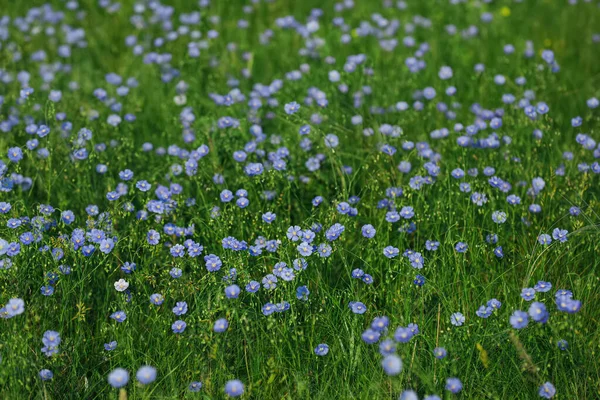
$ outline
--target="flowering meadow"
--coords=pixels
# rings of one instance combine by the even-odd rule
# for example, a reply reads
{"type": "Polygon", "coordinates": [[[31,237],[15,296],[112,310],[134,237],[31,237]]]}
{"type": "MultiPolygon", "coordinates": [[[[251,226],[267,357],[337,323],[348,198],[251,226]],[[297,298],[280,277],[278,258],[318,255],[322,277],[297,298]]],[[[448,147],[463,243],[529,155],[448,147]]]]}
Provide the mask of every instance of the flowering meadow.
{"type": "Polygon", "coordinates": [[[600,393],[600,0],[45,0],[0,0],[0,399],[357,399],[599,399],[600,393]]]}

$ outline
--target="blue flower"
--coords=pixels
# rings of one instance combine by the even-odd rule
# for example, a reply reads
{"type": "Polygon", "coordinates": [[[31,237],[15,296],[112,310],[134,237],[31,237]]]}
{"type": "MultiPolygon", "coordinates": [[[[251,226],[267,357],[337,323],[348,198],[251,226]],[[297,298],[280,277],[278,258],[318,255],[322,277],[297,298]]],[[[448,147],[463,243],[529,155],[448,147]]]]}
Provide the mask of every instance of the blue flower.
{"type": "Polygon", "coordinates": [[[323,243],[318,246],[318,253],[320,257],[328,257],[331,255],[332,251],[332,247],[327,244],[323,243]]]}
{"type": "Polygon", "coordinates": [[[61,342],[61,338],[59,333],[55,331],[49,330],[48,330],[43,333],[42,341],[45,346],[52,347],[57,347],[61,342]]]}
{"type": "Polygon", "coordinates": [[[0,202],[0,214],[7,214],[12,208],[11,204],[7,202],[0,202]]]}
{"type": "Polygon", "coordinates": [[[174,322],[171,327],[174,333],[178,334],[184,332],[187,326],[187,325],[184,321],[180,320],[178,320],[174,322]]]}
{"type": "Polygon", "coordinates": [[[6,311],[9,316],[12,317],[22,314],[25,310],[25,304],[23,300],[19,298],[11,298],[6,305],[5,308],[6,311]]]}
{"type": "Polygon", "coordinates": [[[111,252],[114,247],[114,242],[112,238],[108,238],[103,240],[100,242],[100,251],[103,253],[107,254],[111,252]]]}
{"type": "Polygon", "coordinates": [[[8,149],[8,157],[10,161],[17,163],[23,158],[23,154],[22,150],[18,147],[13,147],[8,149]]]}
{"type": "Polygon", "coordinates": [[[226,331],[228,328],[229,324],[227,320],[228,319],[222,318],[217,320],[216,320],[213,327],[213,331],[218,333],[222,333],[226,331]]]}
{"type": "Polygon", "coordinates": [[[119,178],[125,181],[128,181],[132,179],[134,174],[131,170],[127,169],[124,170],[119,172],[119,178]]]}
{"type": "Polygon", "coordinates": [[[324,143],[326,147],[333,148],[337,147],[339,144],[339,140],[337,136],[333,134],[327,134],[324,139],[324,143]]]}
{"type": "Polygon", "coordinates": [[[313,251],[313,246],[308,243],[304,241],[299,245],[297,246],[297,250],[301,256],[307,257],[311,255],[313,251]]]}
{"type": "Polygon", "coordinates": [[[284,268],[281,273],[280,276],[283,280],[288,282],[293,280],[295,276],[293,269],[289,268],[284,268]]]}
{"type": "Polygon", "coordinates": [[[262,215],[262,217],[263,221],[270,224],[271,223],[276,220],[276,214],[275,214],[271,212],[268,212],[262,215]]]}
{"type": "Polygon", "coordinates": [[[390,376],[395,376],[399,374],[402,370],[403,363],[400,357],[394,354],[391,354],[384,357],[381,363],[385,373],[390,376]]]}
{"type": "Polygon", "coordinates": [[[560,242],[566,242],[567,240],[568,231],[559,228],[555,228],[552,233],[552,235],[553,239],[557,240],[560,242]]]}
{"type": "Polygon", "coordinates": [[[51,380],[53,377],[53,372],[47,369],[43,369],[39,371],[39,375],[41,380],[46,381],[51,380]]]}
{"type": "Polygon", "coordinates": [[[136,264],[134,263],[126,262],[121,266],[120,270],[127,274],[131,274],[136,268],[136,264]]]}
{"type": "Polygon", "coordinates": [[[95,251],[95,247],[92,245],[86,245],[88,246],[83,246],[81,249],[83,255],[87,257],[91,256],[95,251]]]}
{"type": "Polygon", "coordinates": [[[68,210],[61,212],[61,219],[66,225],[70,225],[75,219],[75,217],[72,211],[68,210]]]}
{"type": "Polygon", "coordinates": [[[381,316],[383,317],[375,317],[372,322],[371,324],[371,328],[377,331],[383,332],[388,326],[389,324],[389,318],[385,316],[381,316]]]}
{"type": "Polygon", "coordinates": [[[272,313],[276,311],[276,307],[274,304],[270,303],[266,303],[262,308],[261,310],[263,314],[263,315],[268,316],[272,314],[272,313]]]}
{"type": "Polygon", "coordinates": [[[232,192],[230,190],[224,189],[220,194],[220,200],[223,202],[228,202],[232,201],[234,197],[232,192]]]}
{"type": "Polygon", "coordinates": [[[186,302],[177,302],[176,305],[172,310],[175,315],[178,316],[186,314],[188,310],[188,306],[186,302]]]}
{"type": "Polygon", "coordinates": [[[241,396],[244,392],[244,386],[242,382],[238,380],[231,380],[226,383],[225,388],[225,392],[228,396],[233,397],[237,397],[241,396]]]}
{"type": "Polygon", "coordinates": [[[188,390],[191,392],[199,392],[201,389],[203,385],[201,382],[197,381],[192,381],[188,386],[188,390]]]}
{"type": "Polygon", "coordinates": [[[324,356],[328,354],[329,350],[329,346],[323,342],[316,347],[314,351],[316,355],[320,356],[324,356]]]}
{"type": "Polygon", "coordinates": [[[467,243],[462,242],[458,242],[455,246],[455,250],[460,253],[464,253],[468,250],[468,246],[467,243]]]}
{"type": "Polygon", "coordinates": [[[241,291],[240,287],[239,286],[234,284],[235,285],[231,285],[225,288],[225,294],[229,299],[233,299],[238,298],[241,291]]]}
{"type": "Polygon", "coordinates": [[[121,368],[117,368],[111,372],[108,376],[108,383],[115,388],[120,388],[126,386],[129,380],[129,373],[125,369],[121,368]]]}
{"type": "Polygon", "coordinates": [[[492,299],[490,299],[486,304],[487,306],[492,308],[493,310],[497,310],[501,308],[502,303],[498,300],[494,298],[492,299]]]}
{"type": "Polygon", "coordinates": [[[565,350],[568,348],[568,342],[566,340],[562,339],[560,339],[557,343],[557,345],[559,349],[564,351],[565,350]]]}
{"type": "Polygon", "coordinates": [[[415,279],[413,281],[414,284],[420,287],[424,285],[426,280],[425,281],[425,277],[421,275],[416,275],[415,279]]]}
{"type": "Polygon", "coordinates": [[[210,254],[204,257],[204,258],[206,265],[207,270],[210,272],[214,272],[220,270],[222,263],[219,257],[213,254],[210,254]]]}
{"type": "Polygon", "coordinates": [[[155,293],[150,296],[150,302],[154,305],[161,305],[164,301],[164,296],[161,294],[155,293]]]}
{"type": "Polygon", "coordinates": [[[185,254],[185,247],[180,244],[176,244],[170,248],[170,254],[174,257],[183,257],[185,254]]]}
{"type": "Polygon", "coordinates": [[[558,292],[555,300],[558,310],[564,312],[570,313],[574,313],[578,312],[581,306],[581,301],[572,299],[572,294],[563,295],[558,292]]]}
{"type": "Polygon", "coordinates": [[[244,170],[247,175],[252,177],[253,176],[261,175],[263,173],[264,169],[263,164],[259,163],[250,163],[245,166],[244,170]]]}
{"type": "Polygon", "coordinates": [[[250,293],[256,293],[260,288],[260,283],[256,281],[251,281],[246,285],[245,290],[250,293]]]}
{"type": "Polygon", "coordinates": [[[349,303],[349,307],[353,313],[358,314],[364,314],[367,310],[366,306],[361,302],[352,301],[349,303]]]}
{"type": "Polygon", "coordinates": [[[528,314],[522,311],[518,310],[514,311],[509,320],[510,323],[512,327],[516,329],[520,329],[525,328],[528,324],[528,314]]]}
{"type": "Polygon", "coordinates": [[[416,392],[412,390],[406,390],[402,392],[398,400],[418,400],[418,396],[416,392]]]}
{"type": "Polygon", "coordinates": [[[361,279],[362,279],[363,282],[367,284],[371,284],[373,283],[373,279],[371,275],[367,274],[364,274],[361,279]]]}
{"type": "Polygon", "coordinates": [[[338,223],[337,223],[333,225],[326,231],[326,237],[329,241],[333,241],[339,238],[340,234],[344,232],[345,228],[344,226],[338,223]]]}
{"type": "Polygon", "coordinates": [[[540,387],[538,393],[540,397],[542,397],[548,399],[552,398],[555,394],[556,390],[552,383],[548,382],[546,382],[541,386],[540,387]]]}
{"type": "Polygon", "coordinates": [[[104,349],[107,351],[111,351],[117,348],[117,341],[112,341],[108,343],[105,343],[104,345],[104,349]]]}
{"type": "Polygon", "coordinates": [[[139,368],[136,374],[136,377],[138,381],[142,384],[149,384],[155,381],[157,375],[157,371],[154,367],[145,365],[139,368]]]}
{"type": "Polygon", "coordinates": [[[126,313],[123,311],[118,311],[111,314],[110,318],[114,319],[115,321],[120,323],[126,320],[126,313]]]}
{"type": "Polygon", "coordinates": [[[367,224],[363,226],[361,230],[362,234],[365,238],[372,238],[375,236],[376,232],[375,228],[370,224],[367,224]]]}
{"type": "Polygon", "coordinates": [[[413,207],[407,206],[403,207],[402,208],[399,214],[400,214],[401,217],[405,219],[409,219],[413,217],[414,215],[414,211],[413,207]]]}
{"type": "Polygon", "coordinates": [[[427,250],[431,251],[435,251],[439,248],[440,242],[436,241],[427,240],[425,246],[427,250]]]}
{"type": "Polygon", "coordinates": [[[521,296],[524,300],[529,301],[533,300],[535,297],[535,289],[531,288],[523,288],[521,292],[521,296]]]}
{"type": "Polygon", "coordinates": [[[368,329],[363,332],[361,336],[363,341],[368,344],[373,344],[379,341],[380,336],[381,336],[380,332],[377,331],[372,329],[368,329]]]}
{"type": "Polygon", "coordinates": [[[285,113],[289,115],[295,114],[300,108],[300,106],[299,104],[295,102],[293,102],[285,104],[284,109],[285,113]]]}
{"type": "Polygon", "coordinates": [[[361,269],[357,268],[353,270],[351,275],[352,275],[353,278],[358,279],[363,277],[364,275],[364,271],[361,269]]]}
{"type": "Polygon", "coordinates": [[[447,356],[447,352],[445,348],[441,347],[436,347],[433,351],[434,356],[438,359],[442,359],[446,357],[447,356]]]}
{"type": "Polygon", "coordinates": [[[535,321],[541,323],[545,323],[548,319],[549,315],[544,304],[539,302],[533,302],[530,306],[528,312],[529,316],[535,321]]]}
{"type": "Polygon", "coordinates": [[[340,202],[337,206],[336,208],[339,213],[342,214],[348,214],[348,213],[350,210],[350,204],[346,202],[340,202]]]}
{"type": "Polygon", "coordinates": [[[386,356],[395,353],[396,349],[396,345],[393,340],[387,339],[380,342],[379,347],[379,352],[384,356],[386,356]]]}
{"type": "Polygon", "coordinates": [[[424,264],[424,260],[422,254],[418,252],[416,252],[409,255],[408,258],[410,262],[412,267],[418,269],[422,269],[424,264]]]}
{"type": "Polygon", "coordinates": [[[396,248],[392,246],[387,246],[387,247],[383,249],[383,254],[388,258],[393,258],[399,255],[399,249],[396,248]]]}
{"type": "Polygon", "coordinates": [[[311,131],[311,127],[308,125],[302,125],[299,129],[299,131],[298,131],[300,135],[308,135],[311,131]]]}
{"type": "Polygon", "coordinates": [[[550,282],[538,281],[538,283],[534,286],[534,290],[537,292],[547,292],[552,289],[552,285],[550,282]]]}
{"type": "MultiPolygon", "coordinates": [[[[6,225],[8,228],[15,229],[21,226],[22,225],[22,221],[20,219],[12,218],[8,220],[6,225]]],[[[0,250],[1,252],[1,247],[0,250]]]]}
{"type": "Polygon", "coordinates": [[[286,234],[288,238],[289,239],[293,241],[297,241],[301,239],[302,232],[301,228],[298,226],[292,226],[290,227],[289,227],[286,234]]]}
{"type": "Polygon", "coordinates": [[[442,66],[439,71],[438,74],[439,78],[443,80],[446,80],[452,78],[453,74],[452,68],[448,66],[442,66]]]}
{"type": "Polygon", "coordinates": [[[298,259],[294,259],[293,264],[295,270],[299,271],[304,270],[306,269],[308,265],[307,261],[303,258],[296,258],[298,259]]]}
{"type": "Polygon", "coordinates": [[[457,326],[461,326],[464,324],[465,320],[465,318],[463,314],[459,312],[458,312],[451,314],[451,321],[452,325],[457,326]]]}
{"type": "Polygon", "coordinates": [[[552,242],[552,238],[547,234],[542,234],[538,236],[538,242],[542,245],[548,245],[552,242]]]}
{"type": "Polygon", "coordinates": [[[503,224],[507,219],[507,214],[503,211],[494,211],[492,214],[492,219],[495,223],[499,224],[503,224]]]}
{"type": "Polygon", "coordinates": [[[476,315],[481,318],[487,318],[492,314],[493,310],[491,307],[481,305],[483,306],[478,307],[480,308],[476,311],[476,315]]]}
{"type": "Polygon", "coordinates": [[[400,217],[400,215],[398,212],[394,211],[390,211],[386,213],[386,217],[385,218],[387,222],[393,223],[399,221],[400,217]]]}
{"type": "Polygon", "coordinates": [[[268,290],[275,289],[277,285],[276,286],[277,281],[278,281],[276,276],[272,274],[267,274],[262,280],[263,287],[268,290]]]}
{"type": "Polygon", "coordinates": [[[577,216],[581,213],[581,209],[580,208],[576,206],[572,206],[571,208],[570,206],[569,213],[573,216],[577,216]]]}
{"type": "Polygon", "coordinates": [[[141,180],[137,182],[136,183],[136,189],[137,187],[140,191],[145,192],[149,191],[151,189],[151,185],[146,181],[145,180],[141,180]]]}
{"type": "Polygon", "coordinates": [[[461,391],[463,386],[462,385],[461,381],[457,378],[448,378],[446,381],[446,387],[445,385],[446,390],[450,391],[450,392],[455,394],[461,391]]]}

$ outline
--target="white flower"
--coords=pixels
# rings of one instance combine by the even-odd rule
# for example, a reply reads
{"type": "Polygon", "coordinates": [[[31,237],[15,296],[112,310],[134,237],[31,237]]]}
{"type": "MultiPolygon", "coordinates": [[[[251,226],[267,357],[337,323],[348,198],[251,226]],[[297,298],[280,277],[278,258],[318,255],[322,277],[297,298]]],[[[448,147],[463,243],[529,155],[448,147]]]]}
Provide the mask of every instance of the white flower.
{"type": "Polygon", "coordinates": [[[129,286],[129,283],[123,279],[121,279],[114,283],[114,286],[117,291],[122,292],[126,290],[129,286]]]}
{"type": "Polygon", "coordinates": [[[185,94],[179,94],[173,98],[175,104],[179,106],[184,105],[186,104],[187,100],[187,98],[185,94]]]}

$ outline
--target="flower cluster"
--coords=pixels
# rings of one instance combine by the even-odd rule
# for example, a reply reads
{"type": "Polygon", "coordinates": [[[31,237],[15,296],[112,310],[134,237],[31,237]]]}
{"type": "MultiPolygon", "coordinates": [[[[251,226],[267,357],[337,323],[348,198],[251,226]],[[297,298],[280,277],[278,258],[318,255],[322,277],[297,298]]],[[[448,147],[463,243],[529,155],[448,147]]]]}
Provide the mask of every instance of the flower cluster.
{"type": "Polygon", "coordinates": [[[599,163],[597,61],[593,59],[600,34],[588,32],[588,3],[495,6],[486,0],[464,10],[461,0],[417,5],[404,1],[343,0],[336,2],[269,0],[227,5],[208,0],[191,2],[99,0],[96,7],[72,0],[35,7],[13,1],[0,17],[0,341],[8,374],[0,372],[0,380],[14,396],[60,397],[63,382],[77,382],[77,398],[114,397],[113,389],[141,397],[181,397],[182,390],[214,397],[290,398],[352,396],[440,399],[445,395],[505,397],[590,397],[588,381],[556,389],[548,379],[560,382],[555,366],[583,367],[582,377],[598,372],[581,354],[594,354],[592,326],[599,318],[596,291],[599,163]],[[557,30],[542,20],[544,15],[562,15],[574,25],[557,30]],[[532,377],[513,389],[520,355],[532,377]],[[577,64],[567,52],[582,54],[577,64]],[[398,386],[418,381],[413,390],[398,386]],[[369,375],[368,385],[355,376],[369,375]],[[30,384],[36,373],[41,385],[30,384]]]}

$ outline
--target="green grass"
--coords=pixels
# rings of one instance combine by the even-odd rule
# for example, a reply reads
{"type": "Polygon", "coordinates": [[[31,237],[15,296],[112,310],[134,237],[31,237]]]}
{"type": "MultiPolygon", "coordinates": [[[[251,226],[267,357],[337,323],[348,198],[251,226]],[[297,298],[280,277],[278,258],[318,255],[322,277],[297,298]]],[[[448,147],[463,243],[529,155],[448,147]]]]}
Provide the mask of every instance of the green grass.
{"type": "MultiPolygon", "coordinates": [[[[245,385],[244,399],[396,399],[405,388],[446,398],[485,399],[534,399],[542,383],[553,382],[559,399],[596,399],[600,397],[599,343],[600,191],[598,174],[578,172],[577,164],[598,161],[574,140],[581,131],[598,140],[599,110],[586,107],[586,99],[600,96],[599,43],[593,43],[592,35],[600,31],[600,10],[595,2],[570,6],[561,1],[501,1],[452,5],[447,1],[410,1],[406,11],[383,7],[380,1],[355,0],[355,9],[334,13],[333,2],[280,0],[255,4],[249,16],[241,8],[250,2],[216,0],[202,12],[202,41],[211,28],[220,32],[198,58],[187,57],[187,37],[154,50],[172,54],[171,66],[181,74],[169,83],[162,83],[160,66],[144,64],[125,44],[125,37],[134,33],[145,45],[166,34],[157,24],[138,31],[130,23],[134,2],[123,0],[120,12],[111,15],[92,0],[81,0],[86,19],[78,22],[73,11],[65,11],[65,24],[85,28],[87,48],[72,49],[70,74],[58,73],[48,88],[64,91],[60,103],[50,102],[30,53],[43,48],[53,63],[60,40],[20,32],[11,25],[11,38],[0,47],[0,69],[11,72],[29,71],[34,92],[17,110],[21,119],[28,114],[53,130],[39,143],[51,153],[45,160],[24,149],[28,136],[23,121],[8,133],[0,132],[0,155],[12,171],[32,179],[31,189],[0,192],[0,201],[10,202],[13,210],[0,216],[0,238],[13,243],[28,228],[7,229],[8,218],[39,215],[39,204],[52,204],[57,225],[44,233],[41,243],[22,247],[9,269],[0,270],[0,305],[15,297],[25,300],[26,313],[0,322],[0,399],[106,399],[120,396],[106,381],[108,373],[119,366],[131,372],[125,394],[131,399],[224,398],[225,381],[239,378],[245,385]],[[281,136],[281,144],[260,143],[267,153],[285,145],[290,151],[286,172],[271,170],[251,179],[231,156],[250,140],[247,100],[228,108],[216,106],[208,94],[228,92],[227,80],[240,79],[239,89],[247,96],[255,84],[284,79],[277,107],[260,109],[265,134],[281,136]],[[284,234],[291,224],[307,228],[316,221],[325,227],[313,243],[325,243],[324,232],[337,221],[346,227],[329,258],[307,257],[308,267],[291,282],[279,281],[276,291],[243,292],[248,280],[260,280],[280,260],[290,265],[299,253],[284,234]],[[397,346],[405,367],[399,376],[388,377],[382,369],[378,346],[365,344],[360,337],[375,316],[389,316],[391,336],[396,327],[416,322],[421,332],[408,343],[397,346]],[[513,140],[496,150],[457,147],[454,123],[472,124],[475,117],[469,110],[473,102],[492,110],[504,106],[503,127],[496,132],[513,140]],[[85,257],[59,236],[100,224],[84,212],[90,203],[111,214],[117,243],[112,253],[85,257]],[[138,120],[113,127],[105,122],[112,112],[91,94],[99,86],[116,95],[103,77],[110,72],[137,79],[140,85],[118,101],[138,120]],[[185,227],[195,224],[193,239],[224,262],[219,273],[208,273],[201,258],[173,258],[164,244],[184,241],[161,231],[166,222],[185,227]],[[317,35],[325,40],[316,59],[297,55],[305,42],[296,32],[275,27],[274,19],[293,14],[302,23],[315,7],[324,9],[317,35]],[[158,222],[151,217],[142,222],[121,207],[126,201],[143,210],[157,185],[182,184],[178,208],[158,222]],[[550,321],[515,331],[508,322],[513,311],[530,307],[519,294],[540,280],[552,282],[553,290],[535,296],[548,307],[550,321]],[[381,49],[375,37],[357,37],[354,29],[374,13],[400,21],[397,48],[390,53],[381,49]],[[195,176],[171,175],[172,164],[184,165],[185,159],[140,151],[146,141],[157,147],[176,145],[191,151],[204,143],[210,147],[195,176]],[[427,141],[442,157],[437,182],[414,191],[408,184],[413,175],[428,175],[417,152],[400,149],[404,140],[427,141]],[[400,223],[390,224],[377,204],[391,185],[405,189],[396,206],[414,206],[415,233],[399,232],[400,223]],[[415,75],[403,64],[415,51],[402,45],[405,29],[416,14],[430,19],[432,28],[416,27],[411,37],[429,44],[425,69],[415,75]],[[252,244],[258,236],[282,240],[278,252],[254,256],[221,248],[221,240],[229,235],[252,244]],[[186,106],[193,107],[196,140],[188,145],[182,141],[181,109],[173,101],[179,79],[189,84],[186,106]],[[513,93],[519,100],[529,88],[551,111],[532,122],[521,109],[501,103],[502,93],[513,93]],[[403,100],[412,104],[413,91],[434,86],[438,95],[421,110],[373,114],[369,107],[390,107],[403,100]],[[490,198],[483,208],[476,206],[449,173],[455,168],[479,168],[479,176],[463,179],[490,198]],[[481,169],[491,165],[521,199],[521,206],[507,205],[506,194],[490,187],[481,169]],[[72,162],[69,156],[78,131],[85,126],[94,132],[87,161],[72,162]],[[553,294],[558,288],[570,289],[583,306],[576,315],[557,311],[553,294]],[[384,258],[383,247],[419,250],[425,257],[424,269],[416,271],[405,257],[384,258]],[[135,173],[127,195],[111,203],[105,196],[120,183],[118,172],[129,167],[135,173]],[[244,209],[218,201],[220,191],[246,188],[251,205],[244,209]],[[341,72],[348,55],[364,54],[374,76],[341,72]],[[236,268],[242,293],[237,301],[225,298],[223,276],[229,268],[236,268]],[[45,330],[61,333],[60,353],[48,359],[40,350],[45,330]],[[60,275],[53,296],[41,296],[40,289],[61,263],[72,267],[71,275],[60,275]],[[145,387],[135,382],[135,371],[145,363],[157,367],[157,381],[145,387]],[[309,86],[325,91],[329,104],[325,109],[303,104],[309,86]],[[567,242],[541,246],[536,238],[558,227],[569,231],[567,242]],[[553,49],[561,71],[537,70],[542,49],[553,49]],[[354,195],[361,197],[356,218],[337,213],[336,205],[354,195]],[[475,310],[492,297],[503,304],[488,320],[476,317],[475,310]],[[291,310],[266,317],[260,311],[264,303],[290,301],[291,310]],[[449,121],[436,108],[437,101],[459,102],[456,121],[449,121]],[[339,31],[330,21],[342,14],[354,39],[342,46],[339,31]],[[310,123],[312,151],[300,150],[298,128],[310,123]],[[533,177],[543,177],[547,185],[535,200],[526,193],[533,177]],[[112,285],[122,277],[130,283],[132,298],[128,304],[112,285]],[[331,69],[337,69],[350,89],[346,95],[327,79],[331,69]],[[311,71],[298,81],[285,81],[285,73],[309,63],[311,71]],[[384,137],[377,129],[384,123],[403,127],[400,138],[384,137]],[[458,396],[444,390],[447,377],[458,377],[465,387],[458,396]],[[71,138],[62,138],[58,112],[65,112],[73,127],[71,138]],[[304,162],[319,152],[327,155],[317,172],[308,171],[304,162]],[[215,122],[224,115],[239,119],[240,128],[218,129],[215,122]],[[361,268],[375,278],[372,286],[350,277],[354,268],[361,268]],[[7,150],[18,145],[26,154],[19,164],[7,162],[7,150]],[[352,93],[369,84],[373,91],[355,109],[352,93]],[[50,253],[37,251],[41,245],[64,249],[64,259],[55,262],[50,253]],[[145,240],[149,228],[162,232],[161,245],[149,246],[145,240]],[[359,229],[368,222],[378,230],[374,240],[363,239],[359,229]],[[230,326],[225,334],[211,331],[217,318],[228,318],[230,326]],[[362,301],[369,309],[364,315],[351,314],[349,301],[362,301]],[[187,301],[189,312],[176,318],[171,311],[176,301],[187,301]],[[293,100],[303,105],[297,115],[286,116],[282,107],[293,100]],[[444,82],[436,75],[442,65],[452,66],[454,78],[444,82]],[[188,323],[184,334],[174,335],[170,325],[180,317],[188,323]],[[308,302],[296,300],[296,287],[306,284],[311,292],[308,302]],[[334,132],[341,142],[335,150],[324,146],[323,137],[334,132]],[[459,328],[449,323],[452,312],[463,312],[467,321],[459,328]],[[59,211],[72,210],[77,220],[70,226],[61,222],[59,211]],[[508,213],[506,224],[495,224],[490,215],[498,209],[508,213]],[[150,294],[161,293],[167,298],[160,308],[148,303],[150,294]],[[275,31],[269,45],[260,45],[258,35],[266,29],[275,31]],[[431,352],[439,345],[448,349],[448,358],[436,361],[431,352]],[[331,352],[323,358],[313,354],[318,343],[328,343],[331,352]],[[449,138],[431,140],[431,130],[450,128],[449,138]],[[139,178],[152,183],[152,190],[143,194],[134,187],[139,178]],[[403,175],[396,167],[402,159],[413,163],[412,173],[403,175]],[[472,24],[480,28],[477,37],[463,38],[460,33],[472,24]],[[126,310],[127,320],[119,324],[108,317],[116,310],[126,310]],[[137,270],[129,276],[119,270],[123,262],[136,262],[137,270]],[[393,157],[379,152],[381,142],[399,148],[393,157]],[[535,45],[535,58],[522,57],[527,39],[535,45]],[[37,375],[42,367],[54,371],[54,379],[44,382],[37,375]],[[277,220],[268,226],[260,217],[266,211],[276,212],[277,220]],[[186,390],[191,380],[204,383],[199,394],[186,390]],[[440,241],[439,251],[425,251],[426,240],[440,241]],[[260,198],[265,189],[278,193],[270,203],[260,198]],[[464,255],[453,250],[459,240],[470,246],[464,255]],[[168,275],[172,267],[182,268],[183,276],[176,280],[168,275]],[[533,202],[542,205],[541,214],[531,214],[527,208],[533,202]],[[450,84],[458,88],[454,100],[443,93],[450,84]],[[508,77],[505,86],[493,84],[496,73],[508,77]],[[573,129],[570,118],[581,115],[584,125],[573,129]],[[413,282],[417,272],[427,278],[420,289],[413,282]],[[453,23],[460,32],[451,37],[443,27],[453,23]],[[102,345],[116,339],[118,348],[108,353],[102,345]],[[225,185],[213,184],[214,173],[224,174],[225,185]],[[326,199],[317,209],[310,202],[317,194],[326,199]],[[480,22],[484,10],[494,15],[490,24],[480,22]],[[500,236],[496,245],[485,243],[490,232],[500,236]],[[251,24],[245,31],[235,27],[242,17],[251,24]],[[314,125],[309,118],[318,111],[324,123],[314,125]],[[210,218],[212,206],[221,206],[221,217],[210,218]],[[93,108],[101,112],[98,121],[86,118],[93,108]],[[531,138],[534,128],[544,132],[541,142],[531,138]],[[503,54],[504,44],[515,45],[514,55],[503,54]],[[558,350],[558,339],[569,341],[568,351],[558,350]],[[479,61],[487,67],[481,75],[472,71],[479,61]],[[582,209],[578,218],[568,214],[574,204],[582,209]],[[364,123],[354,127],[351,116],[362,115],[364,123]],[[91,151],[99,142],[108,144],[105,152],[91,151]],[[99,163],[109,167],[106,175],[95,173],[99,163]],[[563,177],[554,172],[561,162],[567,166],[563,177]],[[504,258],[493,255],[495,246],[503,246],[504,258]],[[573,151],[573,161],[562,160],[563,151],[573,151]],[[528,80],[522,88],[513,81],[520,75],[528,80]],[[375,136],[363,136],[365,127],[375,128],[375,136]],[[196,198],[196,206],[185,207],[185,198],[196,198]],[[77,81],[81,89],[69,91],[68,82],[77,81]],[[222,20],[214,27],[207,18],[216,15],[222,20]],[[24,55],[21,61],[12,61],[15,49],[24,55]],[[241,77],[243,67],[252,71],[251,79],[241,77]],[[337,59],[333,67],[324,61],[329,54],[337,59]],[[237,43],[236,52],[227,51],[227,43],[237,43]],[[352,166],[352,174],[343,174],[341,166],[352,166]],[[264,118],[267,111],[275,111],[274,119],[264,118]]],[[[0,84],[0,122],[6,120],[19,95],[20,83],[0,84]]],[[[0,0],[0,14],[23,17],[36,2],[0,0]]],[[[198,10],[197,2],[173,0],[175,29],[180,14],[198,10]]],[[[57,9],[65,10],[63,1],[48,1],[57,9]]]]}

